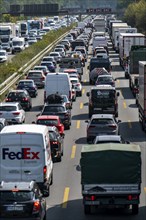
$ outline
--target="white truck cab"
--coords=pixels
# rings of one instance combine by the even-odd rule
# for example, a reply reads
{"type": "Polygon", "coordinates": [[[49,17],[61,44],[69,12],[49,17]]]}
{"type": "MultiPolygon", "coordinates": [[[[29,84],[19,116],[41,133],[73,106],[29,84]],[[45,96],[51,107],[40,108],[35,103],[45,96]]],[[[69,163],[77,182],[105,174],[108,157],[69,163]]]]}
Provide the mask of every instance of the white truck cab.
{"type": "Polygon", "coordinates": [[[16,52],[20,52],[24,50],[25,48],[25,39],[22,37],[14,37],[12,40],[12,54],[14,54],[16,52]]]}

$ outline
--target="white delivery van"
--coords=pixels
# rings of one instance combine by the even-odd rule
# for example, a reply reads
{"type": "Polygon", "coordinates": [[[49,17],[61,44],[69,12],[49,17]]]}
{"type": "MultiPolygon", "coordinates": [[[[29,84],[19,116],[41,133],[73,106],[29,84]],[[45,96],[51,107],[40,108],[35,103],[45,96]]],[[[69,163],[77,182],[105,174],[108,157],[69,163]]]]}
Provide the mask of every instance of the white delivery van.
{"type": "Polygon", "coordinates": [[[25,39],[22,37],[14,37],[12,40],[12,54],[14,54],[16,52],[20,52],[24,50],[25,48],[25,39]]]}
{"type": "Polygon", "coordinates": [[[57,93],[58,94],[63,95],[67,95],[68,99],[71,100],[72,98],[72,87],[69,77],[68,73],[62,73],[58,72],[60,73],[49,73],[46,75],[44,91],[44,102],[45,102],[48,96],[49,95],[57,93]]]}
{"type": "Polygon", "coordinates": [[[50,143],[48,130],[47,126],[42,125],[30,124],[24,124],[22,125],[14,125],[6,126],[1,130],[0,137],[0,181],[29,181],[33,180],[37,182],[44,196],[49,196],[49,191],[50,185],[53,181],[53,165],[51,155],[50,143]]]}

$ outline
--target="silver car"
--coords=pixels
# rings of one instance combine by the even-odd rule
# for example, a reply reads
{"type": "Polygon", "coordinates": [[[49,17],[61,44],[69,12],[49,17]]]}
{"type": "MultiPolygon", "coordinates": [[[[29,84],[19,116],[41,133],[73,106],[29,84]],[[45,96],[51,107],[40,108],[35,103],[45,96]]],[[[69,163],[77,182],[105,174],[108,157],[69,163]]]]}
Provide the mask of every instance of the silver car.
{"type": "Polygon", "coordinates": [[[25,112],[22,107],[18,102],[8,102],[8,103],[3,102],[1,103],[0,104],[0,118],[4,118],[6,119],[8,123],[16,124],[20,124],[25,122],[25,112]]]}
{"type": "Polygon", "coordinates": [[[115,119],[113,115],[111,114],[93,114],[90,120],[88,120],[84,121],[88,123],[87,128],[87,142],[90,142],[94,140],[97,135],[106,135],[104,134],[111,135],[118,135],[119,133],[118,124],[115,119]]]}

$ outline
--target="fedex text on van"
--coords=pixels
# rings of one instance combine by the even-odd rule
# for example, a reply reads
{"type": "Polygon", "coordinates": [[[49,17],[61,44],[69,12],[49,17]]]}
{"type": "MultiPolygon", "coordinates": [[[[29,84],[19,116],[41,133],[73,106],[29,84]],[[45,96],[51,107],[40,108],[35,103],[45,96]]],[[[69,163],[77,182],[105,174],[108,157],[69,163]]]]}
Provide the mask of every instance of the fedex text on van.
{"type": "Polygon", "coordinates": [[[7,157],[11,160],[19,159],[17,160],[25,159],[29,159],[27,160],[32,159],[30,160],[36,159],[40,159],[39,157],[39,153],[41,152],[33,152],[32,153],[31,148],[23,148],[19,151],[18,152],[10,151],[10,149],[8,148],[3,148],[2,151],[2,159],[6,159],[7,157]]]}

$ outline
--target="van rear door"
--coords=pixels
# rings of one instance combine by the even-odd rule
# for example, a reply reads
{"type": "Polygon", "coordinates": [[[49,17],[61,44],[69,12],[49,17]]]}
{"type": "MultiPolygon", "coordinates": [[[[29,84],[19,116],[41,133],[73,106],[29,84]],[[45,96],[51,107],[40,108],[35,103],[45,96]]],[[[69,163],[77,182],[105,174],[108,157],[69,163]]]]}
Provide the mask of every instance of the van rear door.
{"type": "Polygon", "coordinates": [[[21,169],[22,165],[22,160],[20,159],[22,156],[23,155],[21,147],[21,135],[16,134],[18,135],[17,136],[13,134],[1,134],[1,138],[0,157],[0,182],[1,180],[8,181],[21,181],[22,175],[22,171],[21,169]]]}
{"type": "Polygon", "coordinates": [[[1,172],[0,176],[0,180],[11,181],[24,181],[35,180],[38,182],[42,182],[43,178],[44,178],[43,173],[44,166],[45,162],[44,150],[43,145],[43,140],[41,135],[37,134],[28,134],[22,133],[24,134],[2,134],[1,137],[1,144],[2,146],[0,150],[1,155],[0,168],[1,172]]]}

